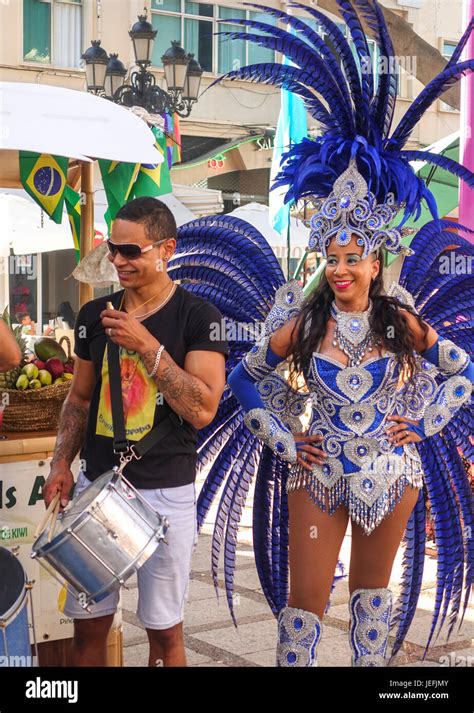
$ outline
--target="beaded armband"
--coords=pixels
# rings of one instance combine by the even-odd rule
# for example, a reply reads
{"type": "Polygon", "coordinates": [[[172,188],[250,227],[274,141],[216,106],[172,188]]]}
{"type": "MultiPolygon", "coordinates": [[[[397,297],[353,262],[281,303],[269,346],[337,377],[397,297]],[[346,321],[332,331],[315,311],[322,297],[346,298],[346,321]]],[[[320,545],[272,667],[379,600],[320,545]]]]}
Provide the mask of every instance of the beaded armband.
{"type": "Polygon", "coordinates": [[[450,340],[446,339],[438,339],[438,354],[439,364],[436,365],[439,371],[443,374],[449,376],[460,373],[466,369],[470,361],[470,358],[466,351],[450,340]]]}
{"type": "Polygon", "coordinates": [[[243,359],[242,363],[247,372],[255,379],[262,379],[273,371],[275,367],[268,364],[266,360],[267,352],[269,344],[272,334],[299,313],[304,300],[304,295],[302,289],[296,280],[290,280],[279,288],[276,292],[274,302],[264,322],[264,336],[250,350],[243,359]]]}
{"type": "Polygon", "coordinates": [[[302,431],[303,427],[300,417],[304,414],[310,395],[309,393],[301,393],[290,387],[284,378],[274,372],[257,383],[257,387],[260,395],[267,409],[278,417],[289,430],[293,433],[298,433],[302,431]]]}
{"type": "Polygon", "coordinates": [[[297,280],[290,280],[276,290],[274,302],[265,320],[264,326],[265,336],[274,332],[299,313],[305,299],[302,287],[298,284],[297,280]]]}
{"type": "Polygon", "coordinates": [[[428,362],[417,356],[418,369],[411,381],[407,383],[396,393],[395,408],[396,414],[410,419],[418,420],[422,418],[428,406],[433,402],[436,397],[438,386],[435,376],[438,372],[436,368],[428,362]]]}
{"type": "Polygon", "coordinates": [[[246,371],[253,379],[258,380],[262,379],[275,370],[275,366],[267,363],[266,359],[271,335],[269,335],[260,340],[259,344],[254,345],[242,360],[242,364],[246,371]]]}
{"type": "Polygon", "coordinates": [[[472,385],[469,379],[462,376],[453,376],[440,386],[439,386],[432,402],[427,407],[423,419],[423,429],[427,437],[431,436],[443,429],[460,407],[470,401],[472,390],[472,385]]]}
{"type": "Polygon", "coordinates": [[[290,430],[279,420],[277,416],[265,409],[259,408],[255,408],[246,413],[244,418],[244,422],[251,432],[261,440],[282,459],[292,463],[296,462],[297,458],[296,447],[294,439],[290,430]]]}

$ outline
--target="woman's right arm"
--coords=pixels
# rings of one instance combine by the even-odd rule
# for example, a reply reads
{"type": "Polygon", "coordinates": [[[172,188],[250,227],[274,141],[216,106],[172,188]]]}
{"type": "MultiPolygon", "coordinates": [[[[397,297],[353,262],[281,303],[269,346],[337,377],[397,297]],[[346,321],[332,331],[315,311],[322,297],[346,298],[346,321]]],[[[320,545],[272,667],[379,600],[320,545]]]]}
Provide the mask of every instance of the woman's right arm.
{"type": "Polygon", "coordinates": [[[294,317],[272,334],[264,338],[249,351],[228,377],[229,385],[245,412],[244,421],[248,429],[283,459],[291,463],[299,462],[305,469],[312,471],[311,462],[322,464],[326,455],[319,449],[310,444],[321,440],[321,436],[317,435],[292,434],[288,427],[272,412],[267,409],[257,388],[257,383],[274,371],[278,364],[284,361],[291,352],[297,333],[296,325],[298,317],[294,317]],[[306,461],[300,457],[304,450],[306,461]]]}

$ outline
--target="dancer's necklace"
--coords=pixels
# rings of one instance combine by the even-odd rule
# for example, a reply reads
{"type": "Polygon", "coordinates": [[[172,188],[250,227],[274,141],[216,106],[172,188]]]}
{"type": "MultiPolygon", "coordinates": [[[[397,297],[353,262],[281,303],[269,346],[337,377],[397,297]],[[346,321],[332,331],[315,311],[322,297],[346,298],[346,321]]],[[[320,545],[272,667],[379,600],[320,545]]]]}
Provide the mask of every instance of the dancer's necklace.
{"type": "Polygon", "coordinates": [[[338,346],[349,358],[348,366],[359,366],[366,351],[371,352],[374,346],[378,343],[370,327],[369,318],[372,311],[372,302],[369,298],[369,305],[368,309],[362,312],[346,312],[339,309],[334,300],[331,305],[331,313],[336,322],[334,333],[333,346],[338,346]]]}

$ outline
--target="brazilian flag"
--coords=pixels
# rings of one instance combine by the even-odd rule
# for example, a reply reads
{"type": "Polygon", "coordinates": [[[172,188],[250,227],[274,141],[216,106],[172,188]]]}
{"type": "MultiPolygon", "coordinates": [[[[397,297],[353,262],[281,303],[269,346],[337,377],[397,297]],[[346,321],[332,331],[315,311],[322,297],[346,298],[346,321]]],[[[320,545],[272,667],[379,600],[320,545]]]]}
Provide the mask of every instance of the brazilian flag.
{"type": "Polygon", "coordinates": [[[99,159],[99,165],[103,184],[107,199],[110,217],[112,221],[121,207],[130,199],[133,187],[140,165],[136,164],[105,160],[99,159]]]}
{"type": "Polygon", "coordinates": [[[65,202],[73,238],[77,261],[79,264],[80,258],[80,236],[81,214],[81,196],[69,186],[67,184],[65,191],[65,202]]]}
{"type": "Polygon", "coordinates": [[[19,160],[20,176],[23,187],[27,192],[43,209],[54,222],[60,224],[62,220],[63,205],[67,178],[68,158],[36,153],[25,151],[19,151],[19,160]]]}
{"type": "Polygon", "coordinates": [[[155,137],[155,146],[164,159],[162,163],[158,164],[141,164],[134,187],[134,198],[145,196],[157,197],[172,192],[171,176],[167,158],[167,152],[166,137],[164,133],[156,127],[151,127],[155,137]]]}

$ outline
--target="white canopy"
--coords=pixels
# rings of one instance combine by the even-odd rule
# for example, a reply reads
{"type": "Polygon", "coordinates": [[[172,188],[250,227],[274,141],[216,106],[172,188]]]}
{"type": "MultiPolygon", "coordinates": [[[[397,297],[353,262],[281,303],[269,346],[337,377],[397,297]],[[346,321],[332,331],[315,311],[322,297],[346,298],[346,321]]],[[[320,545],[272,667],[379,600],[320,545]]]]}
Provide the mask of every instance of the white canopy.
{"type": "Polygon", "coordinates": [[[162,163],[163,157],[154,146],[154,135],[144,121],[130,111],[107,100],[88,93],[59,87],[27,83],[0,82],[0,149],[29,151],[81,159],[98,158],[135,163],[162,163]]]}
{"type": "Polygon", "coordinates": [[[41,216],[41,208],[32,199],[23,197],[19,195],[1,191],[0,196],[0,223],[1,227],[0,240],[0,257],[9,256],[11,247],[15,255],[20,255],[66,249],[75,249],[67,215],[63,216],[63,222],[59,225],[50,220],[47,214],[43,212],[43,226],[41,216]]]}
{"type": "MultiPolygon", "coordinates": [[[[258,203],[252,202],[233,210],[229,215],[235,216],[249,223],[258,229],[266,239],[278,257],[282,258],[286,258],[287,245],[287,239],[271,227],[269,219],[269,207],[258,203]]],[[[305,249],[308,244],[310,231],[301,220],[291,217],[290,220],[290,245],[291,253],[290,257],[294,257],[298,259],[303,255],[305,249]]]]}

